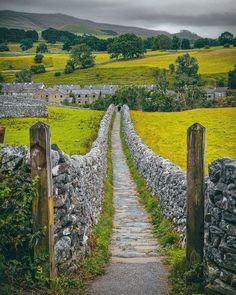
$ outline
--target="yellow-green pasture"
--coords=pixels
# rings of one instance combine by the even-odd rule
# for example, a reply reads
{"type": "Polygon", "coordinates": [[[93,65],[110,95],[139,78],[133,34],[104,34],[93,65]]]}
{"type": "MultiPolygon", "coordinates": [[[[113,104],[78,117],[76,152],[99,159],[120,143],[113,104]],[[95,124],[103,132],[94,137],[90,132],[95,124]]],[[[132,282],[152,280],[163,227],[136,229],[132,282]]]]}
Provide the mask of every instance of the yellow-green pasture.
{"type": "Polygon", "coordinates": [[[41,121],[49,125],[51,130],[51,143],[57,144],[63,151],[69,154],[84,154],[90,150],[92,142],[96,137],[100,122],[103,115],[102,111],[85,110],[55,107],[48,107],[49,114],[48,118],[8,118],[0,119],[0,126],[6,127],[6,134],[4,143],[8,144],[23,145],[29,146],[29,128],[37,122],[41,121]]]}
{"type": "MultiPolygon", "coordinates": [[[[172,63],[174,63],[177,57],[188,51],[179,50],[181,51],[147,51],[145,57],[126,61],[124,60],[110,60],[109,54],[105,53],[94,53],[96,64],[93,68],[77,70],[73,73],[56,77],[54,75],[54,71],[62,71],[62,72],[69,57],[69,53],[57,54],[44,54],[44,62],[47,72],[33,76],[33,80],[43,82],[48,86],[63,83],[75,84],[77,83],[82,85],[87,84],[117,84],[121,85],[134,84],[151,84],[155,83],[153,75],[153,69],[160,68],[167,68],[172,63]]],[[[229,48],[215,47],[215,48],[195,50],[188,50],[192,56],[196,57],[199,63],[199,71],[207,81],[209,86],[215,86],[217,79],[222,78],[227,81],[227,72],[232,69],[236,63],[236,48],[229,48]]],[[[24,68],[29,68],[34,63],[33,56],[0,56],[0,70],[4,75],[6,83],[14,80],[14,76],[15,72],[24,68]]]]}
{"type": "MultiPolygon", "coordinates": [[[[0,59],[0,71],[3,72],[16,71],[25,69],[29,69],[31,66],[35,64],[34,59],[34,55],[27,55],[23,56],[1,56],[0,59]]],[[[53,70],[64,70],[66,64],[70,57],[69,54],[63,53],[65,54],[44,54],[43,63],[45,66],[46,70],[52,71],[53,70]]],[[[110,59],[108,54],[106,53],[94,53],[96,65],[97,64],[98,64],[106,62],[110,59]]]]}
{"type": "Polygon", "coordinates": [[[206,172],[208,175],[207,165],[214,160],[221,157],[230,157],[236,160],[236,108],[217,108],[213,109],[197,109],[183,112],[163,113],[160,112],[150,113],[138,111],[132,111],[131,115],[134,125],[134,127],[138,134],[149,147],[157,154],[169,159],[174,163],[180,166],[184,170],[186,170],[186,138],[187,130],[193,123],[198,122],[206,127],[206,172]]]}
{"type": "MultiPolygon", "coordinates": [[[[198,60],[199,66],[199,72],[202,74],[211,74],[229,72],[227,71],[231,70],[236,63],[236,48],[220,48],[215,47],[215,48],[206,49],[202,50],[189,50],[190,55],[194,57],[198,60]]],[[[151,67],[168,68],[171,63],[175,63],[176,58],[181,55],[185,54],[188,51],[166,52],[154,51],[150,52],[150,50],[144,58],[143,58],[126,61],[118,61],[111,64],[102,65],[101,67],[110,68],[110,67],[115,68],[132,67],[151,67]]]]}

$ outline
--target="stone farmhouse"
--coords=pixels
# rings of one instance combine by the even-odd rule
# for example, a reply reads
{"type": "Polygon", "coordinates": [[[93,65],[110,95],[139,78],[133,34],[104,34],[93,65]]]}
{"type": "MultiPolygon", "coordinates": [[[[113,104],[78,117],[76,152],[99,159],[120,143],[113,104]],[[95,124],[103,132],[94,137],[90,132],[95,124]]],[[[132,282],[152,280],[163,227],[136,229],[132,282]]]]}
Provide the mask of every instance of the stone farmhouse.
{"type": "Polygon", "coordinates": [[[207,88],[206,91],[207,95],[207,99],[208,101],[212,101],[220,97],[224,97],[228,94],[227,93],[228,88],[226,87],[218,87],[216,88],[207,88]]]}
{"type": "Polygon", "coordinates": [[[45,87],[44,83],[37,83],[32,82],[28,83],[3,83],[2,86],[2,91],[3,95],[12,96],[22,97],[33,98],[33,96],[36,91],[44,89],[45,87]]]}
{"type": "Polygon", "coordinates": [[[46,89],[44,83],[37,83],[31,82],[29,83],[6,83],[2,84],[2,94],[7,96],[27,98],[37,99],[45,101],[52,104],[60,104],[67,100],[70,102],[74,101],[82,105],[83,104],[91,103],[97,99],[100,95],[105,96],[110,94],[114,94],[118,87],[117,85],[86,85],[82,90],[80,85],[57,85],[46,89]]]}
{"type": "Polygon", "coordinates": [[[35,99],[39,99],[48,102],[48,103],[57,104],[63,103],[63,102],[66,98],[69,101],[73,99],[70,97],[68,92],[64,90],[60,90],[56,88],[47,88],[39,90],[38,90],[34,93],[33,98],[35,99]]]}

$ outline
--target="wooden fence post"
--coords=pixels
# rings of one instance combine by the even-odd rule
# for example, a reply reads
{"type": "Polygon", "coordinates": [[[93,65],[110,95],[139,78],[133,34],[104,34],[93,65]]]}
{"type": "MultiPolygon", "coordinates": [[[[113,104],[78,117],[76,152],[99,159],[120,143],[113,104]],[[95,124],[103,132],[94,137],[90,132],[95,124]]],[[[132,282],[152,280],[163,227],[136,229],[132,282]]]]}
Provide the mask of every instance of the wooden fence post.
{"type": "Polygon", "coordinates": [[[5,131],[5,127],[0,127],[0,143],[4,143],[5,131]]]}
{"type": "Polygon", "coordinates": [[[56,273],[54,251],[54,233],[53,210],[53,195],[52,184],[51,161],[50,136],[50,129],[46,124],[39,122],[30,128],[30,146],[31,168],[31,173],[32,179],[38,176],[37,191],[37,195],[33,201],[33,206],[32,210],[33,214],[33,229],[35,233],[40,230],[44,230],[44,235],[40,239],[34,249],[34,253],[35,257],[44,255],[48,255],[48,258],[43,267],[44,273],[48,275],[53,282],[54,277],[55,279],[56,273]]]}
{"type": "Polygon", "coordinates": [[[195,123],[188,129],[187,134],[187,213],[186,252],[187,264],[186,262],[187,271],[196,263],[203,263],[204,233],[204,175],[205,153],[205,128],[201,125],[199,123],[195,123]]]}

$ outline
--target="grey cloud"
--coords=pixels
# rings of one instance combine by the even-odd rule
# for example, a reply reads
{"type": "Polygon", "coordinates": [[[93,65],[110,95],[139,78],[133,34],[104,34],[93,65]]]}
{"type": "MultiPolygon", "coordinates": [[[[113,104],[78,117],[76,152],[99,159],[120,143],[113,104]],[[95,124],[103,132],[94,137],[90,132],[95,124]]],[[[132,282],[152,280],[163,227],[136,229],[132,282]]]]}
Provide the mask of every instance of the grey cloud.
{"type": "Polygon", "coordinates": [[[208,27],[214,31],[221,31],[225,28],[231,28],[236,33],[236,5],[235,0],[147,0],[143,1],[131,0],[68,0],[14,0],[8,1],[0,0],[0,9],[9,9],[18,11],[48,13],[63,13],[84,19],[88,19],[100,22],[105,22],[123,25],[131,25],[150,28],[154,28],[160,26],[166,26],[170,27],[170,25],[181,27],[184,29],[190,27],[201,31],[201,26],[203,31],[208,27]]]}

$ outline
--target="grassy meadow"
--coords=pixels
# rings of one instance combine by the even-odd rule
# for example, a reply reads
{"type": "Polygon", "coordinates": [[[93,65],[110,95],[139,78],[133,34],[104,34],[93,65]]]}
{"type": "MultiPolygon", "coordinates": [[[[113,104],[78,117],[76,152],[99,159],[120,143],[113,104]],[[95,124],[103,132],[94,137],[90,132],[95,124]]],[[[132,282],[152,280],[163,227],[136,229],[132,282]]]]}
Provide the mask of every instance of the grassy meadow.
{"type": "Polygon", "coordinates": [[[206,173],[208,174],[207,165],[214,160],[221,157],[230,157],[236,160],[236,108],[216,108],[214,109],[197,109],[183,112],[163,113],[158,112],[154,113],[150,113],[138,111],[132,111],[131,114],[135,129],[144,142],[156,153],[164,157],[169,159],[174,163],[180,166],[184,170],[186,170],[186,138],[187,130],[193,123],[197,122],[206,127],[206,164],[205,162],[206,173]]]}
{"type": "MultiPolygon", "coordinates": [[[[111,60],[108,53],[94,53],[96,66],[93,68],[78,70],[71,74],[67,75],[63,73],[64,68],[66,63],[69,58],[69,54],[61,50],[62,44],[49,44],[49,53],[44,54],[43,64],[45,65],[47,72],[42,74],[34,75],[33,80],[39,82],[43,82],[48,86],[59,84],[108,84],[108,83],[121,85],[134,84],[151,84],[155,82],[152,74],[154,68],[167,68],[172,63],[174,63],[177,57],[188,52],[198,60],[199,64],[199,71],[208,82],[209,85],[214,86],[216,79],[223,78],[226,82],[228,71],[232,69],[236,63],[236,47],[229,48],[215,47],[207,49],[199,49],[172,51],[148,51],[143,58],[135,59],[126,61],[121,59],[119,60],[111,60]],[[54,73],[61,70],[61,76],[55,78],[54,73]]],[[[0,53],[0,71],[4,74],[6,83],[14,80],[15,76],[15,72],[27,68],[34,64],[34,57],[36,45],[25,53],[19,50],[19,44],[10,44],[11,52],[0,53]]]]}
{"type": "Polygon", "coordinates": [[[23,145],[29,146],[29,128],[37,122],[41,121],[51,126],[51,143],[54,143],[58,145],[60,149],[69,154],[85,154],[90,150],[92,142],[96,137],[100,122],[103,115],[102,111],[83,110],[55,107],[49,107],[48,110],[49,113],[48,118],[8,118],[0,119],[0,126],[6,127],[6,131],[4,143],[8,144],[23,145]]]}

